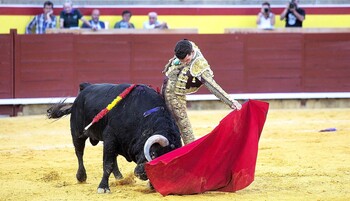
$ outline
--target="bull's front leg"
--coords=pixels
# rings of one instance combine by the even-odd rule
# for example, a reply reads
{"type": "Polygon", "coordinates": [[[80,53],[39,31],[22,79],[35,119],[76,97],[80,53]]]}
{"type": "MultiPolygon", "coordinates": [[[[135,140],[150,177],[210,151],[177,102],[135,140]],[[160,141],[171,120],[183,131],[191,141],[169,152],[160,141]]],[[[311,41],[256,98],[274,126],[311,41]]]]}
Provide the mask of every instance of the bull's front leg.
{"type": "Polygon", "coordinates": [[[107,127],[104,131],[103,136],[104,134],[103,158],[103,174],[102,179],[98,187],[97,192],[98,193],[110,193],[109,182],[109,177],[110,175],[114,170],[116,166],[116,150],[114,141],[113,133],[111,128],[107,126],[107,127]]]}

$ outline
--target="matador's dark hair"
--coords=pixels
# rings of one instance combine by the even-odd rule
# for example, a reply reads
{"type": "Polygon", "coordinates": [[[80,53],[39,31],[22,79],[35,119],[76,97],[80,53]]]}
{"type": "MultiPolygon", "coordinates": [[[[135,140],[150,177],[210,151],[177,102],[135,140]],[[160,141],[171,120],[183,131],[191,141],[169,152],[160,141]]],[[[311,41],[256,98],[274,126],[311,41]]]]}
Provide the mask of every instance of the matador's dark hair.
{"type": "Polygon", "coordinates": [[[174,50],[175,54],[175,56],[179,59],[183,59],[189,54],[191,54],[192,50],[192,45],[189,40],[185,39],[178,41],[176,45],[174,50]]]}

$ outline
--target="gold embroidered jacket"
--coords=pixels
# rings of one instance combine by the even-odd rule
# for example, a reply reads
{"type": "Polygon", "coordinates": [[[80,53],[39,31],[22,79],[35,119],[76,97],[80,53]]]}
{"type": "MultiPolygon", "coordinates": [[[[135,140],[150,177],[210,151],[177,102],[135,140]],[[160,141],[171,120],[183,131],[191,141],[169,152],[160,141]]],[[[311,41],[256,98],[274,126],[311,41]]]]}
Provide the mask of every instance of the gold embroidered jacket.
{"type": "Polygon", "coordinates": [[[190,94],[194,93],[199,90],[199,89],[203,83],[206,86],[211,93],[212,93],[222,101],[232,107],[233,101],[225,91],[215,82],[213,72],[210,68],[210,66],[207,61],[203,56],[198,47],[191,41],[195,54],[189,64],[183,64],[175,57],[170,59],[163,72],[167,76],[168,82],[165,84],[174,84],[175,86],[170,88],[174,89],[173,93],[177,95],[185,96],[186,94],[190,94]]]}

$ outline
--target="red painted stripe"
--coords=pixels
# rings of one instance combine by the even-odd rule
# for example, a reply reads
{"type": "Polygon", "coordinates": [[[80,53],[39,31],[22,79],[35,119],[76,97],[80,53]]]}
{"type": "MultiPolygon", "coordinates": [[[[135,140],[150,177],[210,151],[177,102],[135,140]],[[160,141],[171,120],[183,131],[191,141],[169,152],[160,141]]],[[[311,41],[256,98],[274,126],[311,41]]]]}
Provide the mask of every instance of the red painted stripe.
{"type": "MultiPolygon", "coordinates": [[[[147,15],[149,12],[154,11],[161,15],[189,15],[193,16],[198,15],[256,15],[260,10],[260,8],[225,8],[221,7],[217,8],[205,8],[197,7],[199,8],[190,7],[186,8],[186,7],[177,8],[179,7],[149,8],[134,7],[129,9],[134,15],[147,15]]],[[[42,8],[34,7],[0,7],[0,15],[33,15],[38,14],[42,12],[42,8]]],[[[348,7],[303,7],[307,14],[350,14],[350,6],[348,7]]],[[[102,15],[121,15],[122,11],[127,8],[108,8],[104,7],[100,9],[102,15]]],[[[77,8],[85,15],[90,15],[92,8],[77,8]]],[[[274,8],[272,9],[275,14],[278,14],[282,12],[283,8],[279,7],[280,8],[274,8]]],[[[54,12],[57,16],[63,8],[54,8],[54,12]]]]}

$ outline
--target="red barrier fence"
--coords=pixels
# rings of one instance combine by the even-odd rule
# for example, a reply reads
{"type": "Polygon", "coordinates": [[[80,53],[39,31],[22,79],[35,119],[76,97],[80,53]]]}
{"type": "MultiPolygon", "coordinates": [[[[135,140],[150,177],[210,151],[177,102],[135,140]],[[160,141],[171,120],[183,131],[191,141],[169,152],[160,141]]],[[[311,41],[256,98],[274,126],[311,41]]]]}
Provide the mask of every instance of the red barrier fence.
{"type": "MultiPolygon", "coordinates": [[[[29,35],[18,35],[14,30],[10,34],[0,35],[0,98],[15,98],[60,97],[76,96],[80,82],[101,83],[105,82],[114,83],[142,83],[149,84],[155,87],[160,87],[163,79],[162,71],[164,66],[173,54],[174,45],[179,39],[186,38],[193,40],[201,49],[213,69],[216,81],[229,93],[263,93],[286,92],[350,92],[350,67],[350,33],[306,33],[298,32],[288,33],[272,32],[220,34],[112,34],[97,35],[63,34],[29,35]]],[[[5,106],[0,106],[0,114],[9,113],[5,106]]],[[[199,93],[208,93],[207,89],[201,89],[199,93]]]]}

